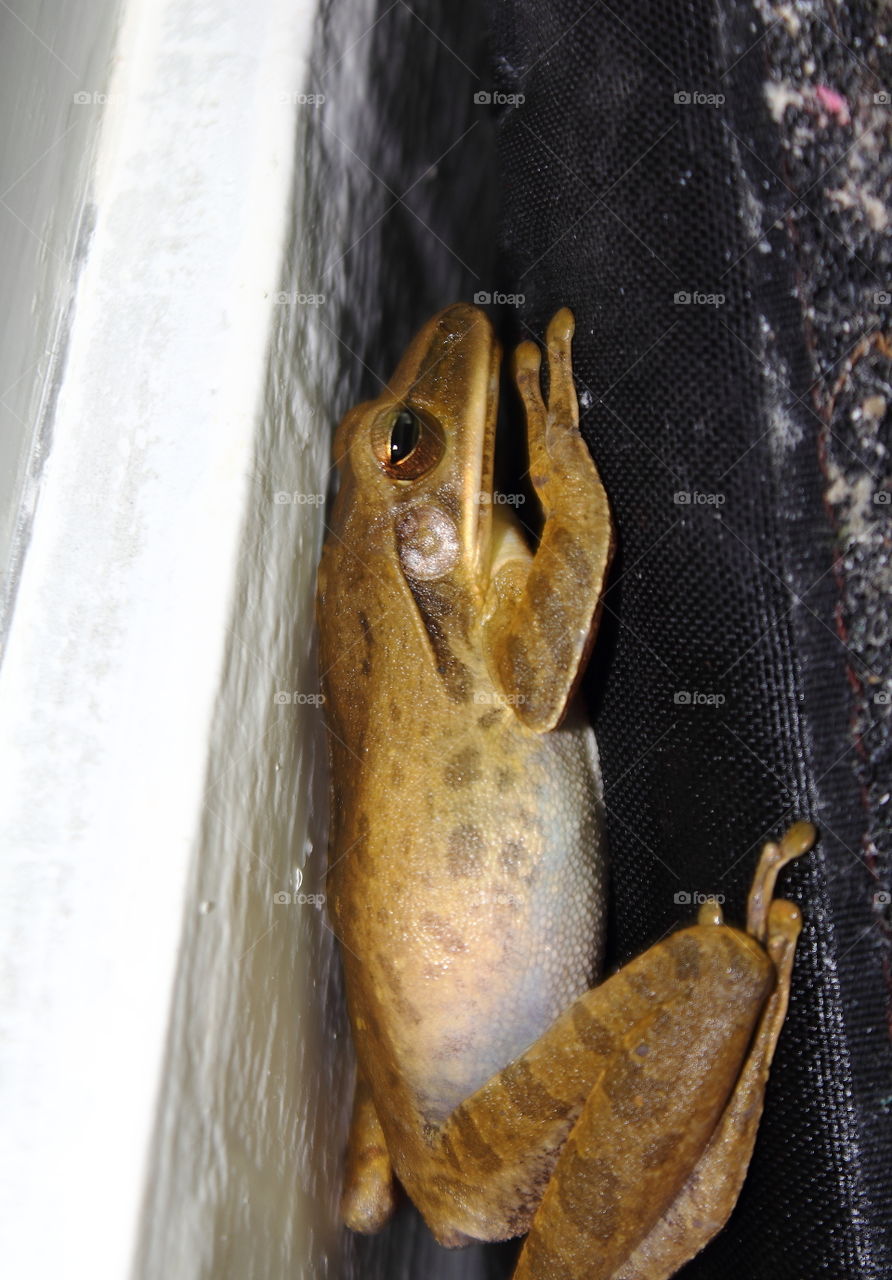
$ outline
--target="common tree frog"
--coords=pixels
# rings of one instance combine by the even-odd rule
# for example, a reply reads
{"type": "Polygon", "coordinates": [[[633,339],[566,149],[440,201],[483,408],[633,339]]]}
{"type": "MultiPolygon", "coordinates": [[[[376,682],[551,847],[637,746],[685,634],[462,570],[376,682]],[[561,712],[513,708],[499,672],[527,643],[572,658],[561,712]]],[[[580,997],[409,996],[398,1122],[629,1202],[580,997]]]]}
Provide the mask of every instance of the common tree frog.
{"type": "Polygon", "coordinates": [[[745,932],[725,925],[716,906],[597,985],[604,933],[605,862],[600,781],[595,740],[575,694],[596,630],[614,536],[605,491],[581,435],[571,365],[572,314],[563,308],[547,327],[548,395],[542,395],[538,346],[524,341],[515,352],[514,377],[526,414],[531,481],[543,513],[541,535],[531,550],[511,504],[494,500],[493,475],[500,350],[484,313],[461,303],[438,314],[418,333],[383,393],[346,414],[334,443],[341,478],[319,574],[318,614],[334,790],[327,898],[342,951],[358,1070],[343,1200],[345,1222],[357,1231],[377,1231],[393,1212],[397,1178],[444,1246],[527,1235],[514,1280],[658,1280],[671,1275],[721,1228],[736,1200],[752,1150],[767,1074],[785,1012],[800,917],[793,904],[771,898],[778,869],[810,848],[816,832],[803,822],[764,847],[753,882],[745,932]]]}

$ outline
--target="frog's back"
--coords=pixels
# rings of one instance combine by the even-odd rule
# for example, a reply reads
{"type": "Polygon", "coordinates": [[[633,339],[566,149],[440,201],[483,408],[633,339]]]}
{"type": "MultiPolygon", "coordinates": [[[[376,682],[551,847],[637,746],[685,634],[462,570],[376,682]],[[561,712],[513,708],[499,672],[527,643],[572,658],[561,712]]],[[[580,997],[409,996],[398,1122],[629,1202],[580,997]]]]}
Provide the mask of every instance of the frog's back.
{"type": "Polygon", "coordinates": [[[370,1030],[365,1042],[369,1075],[392,1068],[407,1085],[417,1107],[435,1122],[532,1043],[596,976],[602,947],[606,875],[597,754],[594,736],[577,706],[561,728],[544,735],[527,730],[482,675],[461,702],[439,691],[379,707],[367,729],[375,747],[359,770],[348,801],[338,806],[342,855],[330,872],[329,897],[338,932],[347,949],[348,988],[353,1012],[370,1030]]]}

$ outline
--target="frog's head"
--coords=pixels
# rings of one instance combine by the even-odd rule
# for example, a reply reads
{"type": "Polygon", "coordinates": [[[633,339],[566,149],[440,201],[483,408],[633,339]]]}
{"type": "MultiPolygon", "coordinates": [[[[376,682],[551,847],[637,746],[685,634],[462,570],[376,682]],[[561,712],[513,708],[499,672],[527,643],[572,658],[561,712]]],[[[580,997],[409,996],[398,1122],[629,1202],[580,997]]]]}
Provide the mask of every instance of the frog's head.
{"type": "Polygon", "coordinates": [[[474,306],[456,303],[435,316],[418,332],[381,395],[349,411],[335,436],[334,455],[341,473],[341,490],[333,519],[338,533],[339,509],[361,510],[370,545],[375,542],[375,530],[393,527],[404,572],[416,580],[434,582],[453,574],[460,566],[476,580],[487,574],[492,507],[493,468],[501,350],[486,314],[474,306]]]}

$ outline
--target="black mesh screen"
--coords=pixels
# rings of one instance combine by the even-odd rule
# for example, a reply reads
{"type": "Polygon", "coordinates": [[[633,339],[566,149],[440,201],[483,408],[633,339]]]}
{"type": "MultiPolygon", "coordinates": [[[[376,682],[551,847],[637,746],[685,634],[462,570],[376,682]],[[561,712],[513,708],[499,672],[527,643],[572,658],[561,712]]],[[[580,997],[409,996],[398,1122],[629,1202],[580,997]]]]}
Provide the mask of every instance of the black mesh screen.
{"type": "Polygon", "coordinates": [[[620,550],[607,601],[606,641],[596,649],[588,684],[597,709],[613,866],[613,960],[621,963],[692,913],[676,896],[720,892],[738,919],[759,843],[797,816],[813,816],[824,833],[819,850],[789,872],[784,883],[803,905],[806,923],[797,961],[793,997],[751,1171],[730,1227],[684,1273],[693,1276],[888,1276],[889,1084],[888,955],[876,863],[864,855],[871,816],[858,782],[852,688],[880,675],[842,631],[833,531],[825,505],[827,422],[815,406],[816,359],[806,300],[821,270],[828,277],[823,306],[832,346],[845,347],[872,323],[853,303],[853,278],[877,290],[838,221],[830,264],[804,256],[800,226],[827,213],[820,204],[841,174],[831,163],[852,142],[852,108],[835,89],[844,63],[869,109],[878,83],[858,71],[856,53],[814,19],[837,79],[820,63],[784,81],[784,38],[816,53],[811,25],[741,6],[641,4],[525,3],[491,5],[498,90],[525,98],[500,119],[502,287],[527,299],[505,326],[517,336],[540,335],[551,312],[566,302],[576,313],[575,367],[584,405],[583,431],[601,470],[619,527],[620,550]],[[806,122],[820,134],[810,203],[797,203],[786,149],[794,127],[779,92],[814,107],[806,122]]]}
{"type": "MultiPolygon", "coordinates": [[[[728,917],[740,919],[759,844],[795,817],[813,817],[823,839],[782,881],[805,912],[790,1014],[781,1039],[754,1158],[738,1207],[726,1229],[683,1273],[695,1278],[892,1276],[887,1203],[892,1170],[889,951],[890,634],[889,425],[889,187],[888,22],[879,7],[747,4],[489,0],[489,74],[477,43],[480,9],[432,3],[385,5],[366,38],[374,51],[368,112],[350,145],[384,183],[377,206],[353,210],[363,253],[354,250],[338,332],[377,374],[389,373],[409,336],[438,306],[498,287],[525,300],[499,314],[506,344],[542,333],[552,312],[568,303],[577,317],[574,357],[586,438],[600,467],[618,524],[619,544],[602,630],[587,679],[603,760],[612,861],[611,962],[618,965],[693,915],[697,893],[723,893],[728,917]],[[492,199],[500,197],[498,273],[489,270],[492,199]],[[475,90],[516,97],[484,114],[470,101],[475,90]]],[[[441,1252],[407,1208],[380,1237],[349,1243],[359,1275],[508,1275],[512,1247],[441,1252]]],[[[359,397],[345,383],[342,409],[359,397]]],[[[350,166],[326,134],[337,165],[350,166]]]]}

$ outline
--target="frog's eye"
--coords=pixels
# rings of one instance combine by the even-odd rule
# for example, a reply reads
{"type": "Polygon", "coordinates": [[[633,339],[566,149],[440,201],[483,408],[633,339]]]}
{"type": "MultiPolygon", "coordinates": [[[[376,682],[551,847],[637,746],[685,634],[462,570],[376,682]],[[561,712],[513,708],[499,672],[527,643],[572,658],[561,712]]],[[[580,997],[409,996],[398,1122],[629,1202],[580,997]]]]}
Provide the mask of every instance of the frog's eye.
{"type": "Polygon", "coordinates": [[[406,408],[398,414],[390,433],[388,464],[393,467],[407,460],[417,445],[421,436],[421,425],[416,415],[406,408]]]}
{"type": "Polygon", "coordinates": [[[441,427],[435,420],[415,409],[404,406],[387,414],[374,425],[373,432],[373,449],[379,463],[387,474],[397,479],[414,480],[429,472],[442,457],[444,447],[441,427]]]}

